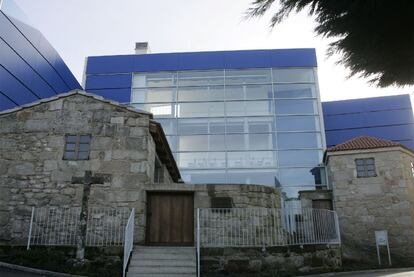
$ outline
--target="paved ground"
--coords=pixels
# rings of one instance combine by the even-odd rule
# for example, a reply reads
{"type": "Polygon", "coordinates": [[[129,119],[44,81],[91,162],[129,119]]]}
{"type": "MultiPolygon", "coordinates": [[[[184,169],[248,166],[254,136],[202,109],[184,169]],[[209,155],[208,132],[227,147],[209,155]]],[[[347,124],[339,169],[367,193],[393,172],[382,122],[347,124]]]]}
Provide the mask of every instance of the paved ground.
{"type": "MultiPolygon", "coordinates": [[[[331,276],[346,277],[414,277],[414,271],[404,271],[394,270],[396,271],[378,272],[368,272],[360,273],[362,272],[354,273],[342,273],[337,275],[333,275],[331,276]]],[[[311,275],[314,276],[319,276],[317,275],[311,275]]],[[[323,276],[325,275],[320,275],[323,276]]]]}
{"type": "Polygon", "coordinates": [[[47,275],[28,273],[20,271],[8,269],[0,267],[0,276],[3,277],[42,277],[47,275]]]}

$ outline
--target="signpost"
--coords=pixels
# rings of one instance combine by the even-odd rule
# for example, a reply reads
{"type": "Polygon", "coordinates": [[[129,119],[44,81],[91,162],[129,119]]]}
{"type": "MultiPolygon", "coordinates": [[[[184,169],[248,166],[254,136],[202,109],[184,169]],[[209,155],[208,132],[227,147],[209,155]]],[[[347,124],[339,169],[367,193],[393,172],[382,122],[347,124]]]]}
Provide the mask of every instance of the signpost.
{"type": "Polygon", "coordinates": [[[382,246],[386,246],[387,248],[388,254],[389,266],[391,266],[392,265],[391,260],[389,245],[388,240],[388,234],[387,230],[383,230],[379,231],[375,231],[375,235],[377,252],[379,265],[381,266],[381,261],[379,247],[382,246]]]}

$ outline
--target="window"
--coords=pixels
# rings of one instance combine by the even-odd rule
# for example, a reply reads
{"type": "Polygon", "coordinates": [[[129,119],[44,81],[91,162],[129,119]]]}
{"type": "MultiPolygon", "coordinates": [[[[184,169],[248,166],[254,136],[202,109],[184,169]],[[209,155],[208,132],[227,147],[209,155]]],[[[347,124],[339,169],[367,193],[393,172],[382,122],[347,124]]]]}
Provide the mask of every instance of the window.
{"type": "Polygon", "coordinates": [[[375,167],[375,163],[374,158],[366,158],[362,159],[356,159],[355,161],[357,172],[357,176],[358,178],[365,177],[374,177],[376,176],[375,167]]]}
{"type": "Polygon", "coordinates": [[[154,183],[162,183],[163,181],[163,167],[161,163],[158,158],[157,156],[155,159],[154,176],[154,183]]]}
{"type": "Polygon", "coordinates": [[[77,135],[67,134],[66,137],[64,153],[64,155],[63,159],[66,160],[88,160],[89,158],[90,146],[91,136],[89,135],[77,135]]]}

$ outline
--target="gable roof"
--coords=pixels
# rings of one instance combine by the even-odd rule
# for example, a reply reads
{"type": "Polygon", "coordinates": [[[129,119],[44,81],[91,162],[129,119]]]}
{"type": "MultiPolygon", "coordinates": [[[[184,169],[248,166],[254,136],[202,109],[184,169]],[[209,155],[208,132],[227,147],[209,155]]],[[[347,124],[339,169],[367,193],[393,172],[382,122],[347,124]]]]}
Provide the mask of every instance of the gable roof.
{"type": "Polygon", "coordinates": [[[149,126],[149,130],[151,135],[156,143],[155,143],[157,155],[158,155],[162,163],[165,164],[173,180],[177,183],[181,178],[180,173],[173,155],[170,148],[164,132],[159,122],[154,121],[152,113],[137,109],[127,105],[121,104],[117,102],[103,98],[103,97],[80,90],[73,90],[66,93],[59,94],[50,98],[46,98],[27,104],[15,107],[11,109],[0,111],[0,116],[10,114],[40,105],[46,103],[69,97],[76,95],[80,95],[121,108],[127,112],[131,112],[145,115],[150,118],[149,126]]]}
{"type": "Polygon", "coordinates": [[[150,116],[152,119],[152,114],[148,112],[134,108],[130,106],[119,103],[115,101],[109,100],[100,96],[81,90],[71,90],[71,91],[64,93],[59,94],[48,98],[44,98],[34,102],[14,107],[14,108],[2,111],[0,111],[0,115],[3,115],[13,113],[19,111],[39,105],[57,100],[75,95],[82,95],[86,97],[94,99],[111,105],[116,106],[135,113],[144,114],[150,116]]]}
{"type": "Polygon", "coordinates": [[[347,151],[354,150],[361,150],[372,149],[392,147],[402,147],[412,151],[401,144],[396,142],[379,138],[367,136],[361,136],[354,138],[332,147],[327,149],[327,152],[347,151]]]}

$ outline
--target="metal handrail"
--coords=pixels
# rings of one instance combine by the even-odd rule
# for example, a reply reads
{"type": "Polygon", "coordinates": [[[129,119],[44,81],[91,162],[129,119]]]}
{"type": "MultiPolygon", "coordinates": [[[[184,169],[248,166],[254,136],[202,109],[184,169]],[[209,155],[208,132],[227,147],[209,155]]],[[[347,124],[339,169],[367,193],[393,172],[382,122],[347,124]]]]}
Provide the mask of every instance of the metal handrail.
{"type": "Polygon", "coordinates": [[[128,220],[127,224],[125,228],[124,239],[124,247],[123,266],[123,277],[127,276],[126,275],[126,271],[133,247],[134,229],[135,209],[133,208],[129,217],[128,220]]]}

